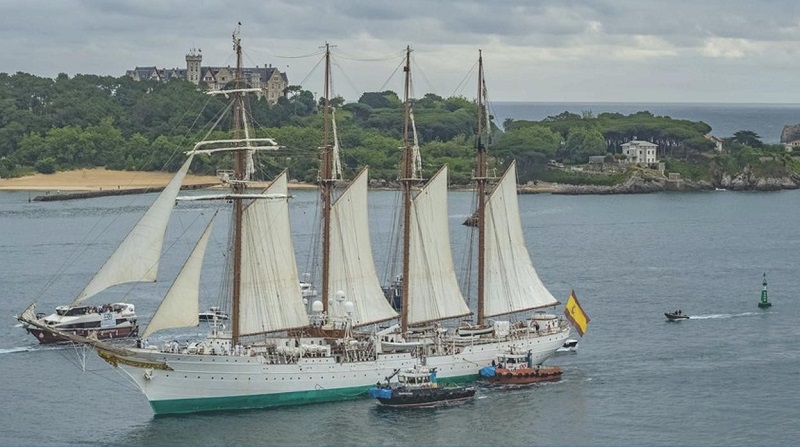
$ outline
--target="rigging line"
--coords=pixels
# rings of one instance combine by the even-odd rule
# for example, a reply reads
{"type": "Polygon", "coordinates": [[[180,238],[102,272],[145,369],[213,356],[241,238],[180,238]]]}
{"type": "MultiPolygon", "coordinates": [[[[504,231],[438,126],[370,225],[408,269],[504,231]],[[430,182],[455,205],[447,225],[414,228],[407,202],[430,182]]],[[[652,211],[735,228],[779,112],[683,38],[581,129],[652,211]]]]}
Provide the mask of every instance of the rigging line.
{"type": "Polygon", "coordinates": [[[306,85],[305,84],[309,79],[318,69],[320,65],[324,62],[324,58],[320,58],[318,61],[306,76],[298,85],[302,86],[306,85]]]}
{"type": "MultiPolygon", "coordinates": [[[[189,230],[204,214],[203,211],[196,216],[188,226],[183,224],[183,222],[177,212],[172,214],[177,218],[178,222],[183,229],[181,233],[174,239],[172,243],[162,249],[159,259],[159,263],[165,259],[167,253],[175,247],[186,235],[189,230]]],[[[137,289],[137,283],[131,283],[123,295],[124,298],[128,298],[136,287],[137,289]]],[[[151,270],[156,266],[150,266],[149,270],[151,270]]],[[[194,242],[189,245],[193,246],[194,242]]]]}
{"type": "MultiPolygon", "coordinates": [[[[227,247],[227,238],[215,236],[212,230],[212,234],[208,242],[216,249],[212,252],[216,254],[222,253],[223,262],[223,271],[225,271],[225,255],[227,247]]],[[[230,315],[231,309],[224,306],[224,295],[219,291],[217,292],[215,304],[224,310],[228,314],[230,315]]],[[[215,296],[211,290],[209,282],[205,281],[200,281],[200,287],[203,292],[203,296],[215,296]]],[[[223,209],[222,205],[214,211],[216,213],[220,213],[223,209]]],[[[208,256],[210,250],[206,249],[206,256],[208,256]]],[[[224,208],[228,208],[226,204],[224,208]]],[[[225,281],[224,280],[219,282],[221,283],[225,281]]]]}
{"type": "MultiPolygon", "coordinates": [[[[358,92],[359,90],[348,76],[346,72],[343,67],[336,58],[332,57],[331,60],[332,66],[337,68],[337,73],[341,75],[347,82],[354,92],[358,92]]],[[[334,81],[335,77],[331,75],[330,80],[330,90],[331,98],[335,98],[340,95],[336,92],[334,81]]]]}
{"type": "MultiPolygon", "coordinates": [[[[356,87],[352,80],[346,73],[338,63],[339,62],[335,62],[334,64],[339,70],[339,72],[342,76],[347,82],[347,83],[353,90],[353,91],[357,92],[359,91],[358,87],[356,87]]],[[[333,95],[334,98],[337,95],[333,95]]]]}
{"type": "Polygon", "coordinates": [[[384,90],[388,84],[396,75],[401,68],[404,67],[405,61],[401,60],[399,64],[396,66],[394,70],[388,78],[384,83],[378,90],[379,92],[384,90]]]}
{"type": "Polygon", "coordinates": [[[388,61],[398,59],[402,60],[405,56],[404,52],[396,53],[398,52],[391,53],[387,56],[372,58],[363,58],[357,57],[334,47],[333,49],[335,53],[338,53],[344,59],[361,62],[371,62],[388,61]]]}
{"type": "Polygon", "coordinates": [[[467,82],[474,74],[478,66],[478,62],[476,61],[469,71],[465,75],[460,82],[456,86],[451,96],[456,96],[460,93],[463,96],[463,90],[466,88],[467,82]]]}
{"type": "Polygon", "coordinates": [[[104,365],[97,369],[86,369],[86,365],[87,359],[86,354],[91,351],[95,351],[94,347],[84,344],[71,341],[70,340],[69,345],[64,345],[65,349],[58,349],[59,355],[63,357],[67,362],[72,364],[79,368],[83,373],[90,373],[116,384],[121,384],[99,373],[109,371],[104,365]]]}
{"type": "Polygon", "coordinates": [[[279,55],[272,53],[268,50],[265,51],[273,57],[283,59],[299,59],[312,57],[322,55],[324,55],[324,51],[322,49],[309,53],[301,55],[293,56],[279,55]]]}
{"type": "MultiPolygon", "coordinates": [[[[67,270],[74,262],[85,254],[93,244],[86,244],[87,239],[96,240],[97,236],[92,236],[104,220],[99,218],[90,229],[56,270],[55,274],[51,276],[49,280],[45,282],[36,294],[36,298],[40,298],[67,270]]],[[[104,212],[102,217],[112,216],[111,220],[106,226],[99,230],[99,234],[103,234],[113,225],[117,222],[121,215],[116,209],[109,209],[104,212]]],[[[131,207],[139,199],[134,195],[130,195],[123,207],[131,207]]],[[[185,111],[183,116],[176,123],[172,128],[173,132],[182,119],[194,105],[197,99],[185,111]]],[[[180,143],[170,156],[168,160],[162,167],[161,171],[163,172],[164,168],[179,150],[180,143]]],[[[152,152],[145,165],[149,164],[155,157],[155,152],[152,152]]],[[[184,142],[188,134],[184,136],[184,142]]],[[[205,109],[208,103],[202,108],[205,109]]],[[[199,119],[199,114],[195,122],[199,119]]]]}
{"type": "MultiPolygon", "coordinates": [[[[322,250],[322,243],[321,239],[322,231],[322,220],[320,215],[321,207],[321,198],[318,192],[315,196],[313,221],[314,223],[310,240],[309,245],[308,257],[306,259],[306,273],[310,273],[310,280],[313,285],[321,284],[321,278],[317,277],[320,271],[320,258],[319,254],[322,250]]],[[[314,299],[328,299],[325,297],[319,298],[317,297],[312,297],[312,305],[314,299]]]]}
{"type": "MultiPolygon", "coordinates": [[[[177,144],[168,158],[162,166],[161,171],[163,172],[166,166],[170,164],[177,154],[181,152],[181,148],[189,136],[189,133],[200,118],[201,114],[198,114],[187,131],[183,136],[180,142],[177,144]]],[[[173,134],[178,126],[194,107],[202,96],[197,96],[188,107],[184,108],[183,112],[177,121],[175,121],[171,129],[170,134],[173,134]]],[[[208,97],[200,112],[208,106],[208,102],[213,98],[208,97]]],[[[151,160],[156,158],[156,150],[151,155],[151,160]]]]}
{"type": "Polygon", "coordinates": [[[438,91],[432,84],[430,80],[417,62],[417,60],[412,53],[412,57],[414,60],[414,73],[420,75],[427,85],[431,92],[435,92],[438,91]]]}

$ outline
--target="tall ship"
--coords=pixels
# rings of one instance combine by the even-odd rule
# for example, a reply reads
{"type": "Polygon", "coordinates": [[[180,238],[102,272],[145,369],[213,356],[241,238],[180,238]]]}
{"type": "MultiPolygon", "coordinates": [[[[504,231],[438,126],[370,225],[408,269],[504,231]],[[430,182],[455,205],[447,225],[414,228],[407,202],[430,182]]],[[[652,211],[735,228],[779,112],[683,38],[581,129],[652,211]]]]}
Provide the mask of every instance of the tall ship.
{"type": "MultiPolygon", "coordinates": [[[[324,129],[320,183],[322,214],[322,264],[320,298],[308,313],[303,300],[291,237],[287,172],[281,173],[264,191],[254,192],[249,189],[253,152],[275,150],[278,142],[255,136],[247,114],[246,97],[254,91],[243,85],[241,41],[237,30],[233,40],[237,61],[235,87],[225,91],[233,117],[230,138],[197,142],[173,181],[179,183],[196,154],[232,155],[234,168],[226,193],[191,197],[195,200],[217,200],[231,203],[231,226],[226,254],[230,264],[225,270],[223,302],[231,302],[226,327],[214,322],[206,339],[184,344],[122,346],[79,335],[58,333],[57,329],[41,328],[92,347],[105,362],[125,373],[147,398],[155,414],[258,408],[364,398],[369,387],[400,370],[423,364],[436,369],[439,378],[452,382],[477,380],[478,368],[512,347],[531,351],[532,363],[541,363],[555,352],[569,335],[569,325],[556,315],[532,312],[558,303],[543,286],[527,257],[528,269],[507,261],[524,262],[526,256],[517,209],[513,165],[488,199],[485,212],[504,228],[488,229],[506,235],[487,247],[486,281],[485,316],[520,315],[518,320],[477,321],[473,326],[492,329],[467,336],[455,330],[459,320],[473,314],[458,288],[450,248],[447,220],[447,167],[443,167],[424,184],[414,167],[419,148],[412,144],[411,49],[405,53],[405,120],[403,156],[403,307],[399,315],[385,298],[373,264],[367,212],[367,169],[363,169],[338,195],[333,187],[341,182],[334,114],[329,102],[331,57],[328,45],[325,52],[324,129]]],[[[144,340],[160,330],[197,326],[202,264],[213,221],[213,217],[141,336],[144,340]]],[[[32,307],[20,314],[19,320],[37,326],[32,307]]],[[[479,97],[479,114],[485,113],[479,97]]],[[[158,213],[167,222],[169,213],[158,213]]]]}

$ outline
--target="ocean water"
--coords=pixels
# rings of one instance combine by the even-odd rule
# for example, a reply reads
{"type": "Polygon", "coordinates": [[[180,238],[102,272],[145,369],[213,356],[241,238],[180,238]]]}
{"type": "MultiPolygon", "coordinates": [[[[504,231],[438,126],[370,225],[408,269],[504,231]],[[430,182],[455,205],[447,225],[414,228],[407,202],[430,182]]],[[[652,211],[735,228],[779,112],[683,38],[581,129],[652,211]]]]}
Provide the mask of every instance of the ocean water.
{"type": "MultiPolygon", "coordinates": [[[[28,202],[28,192],[0,192],[0,284],[3,290],[0,325],[0,445],[72,446],[219,445],[326,445],[471,446],[632,445],[753,446],[796,445],[800,435],[800,354],[795,343],[800,338],[799,261],[800,245],[800,191],[744,193],[716,192],[604,196],[521,195],[521,216],[529,250],[543,282],[563,302],[573,288],[592,321],[577,353],[553,357],[548,362],[565,370],[561,382],[508,390],[480,388],[474,401],[451,407],[402,411],[380,408],[372,399],[265,410],[154,417],[146,400],[124,377],[81,347],[41,347],[12,318],[35,299],[46,312],[75,296],[154,197],[149,195],[45,203],[28,202]],[[757,306],[765,271],[773,308],[761,311],[757,306]],[[662,313],[680,308],[693,318],[669,324],[662,313]]],[[[210,215],[209,203],[180,203],[167,235],[167,245],[179,253],[162,261],[164,283],[117,287],[99,300],[131,300],[145,324],[191,247],[180,242],[183,232],[198,236],[210,215]]],[[[313,238],[316,193],[296,190],[292,206],[293,234],[301,272],[313,238]]],[[[397,197],[393,191],[370,192],[372,238],[379,272],[383,271],[391,218],[397,197]]],[[[469,229],[460,224],[470,211],[471,194],[452,191],[449,206],[454,257],[462,260],[469,229]]],[[[226,224],[219,222],[211,241],[205,274],[213,280],[221,268],[226,224]]],[[[213,305],[219,283],[212,281],[202,289],[202,307],[213,305]]]]}
{"type": "Polygon", "coordinates": [[[736,131],[749,130],[757,133],[766,144],[779,144],[782,130],[785,125],[800,124],[800,104],[769,104],[693,103],[580,103],[573,102],[561,103],[531,102],[497,102],[491,104],[491,112],[494,116],[495,123],[502,128],[503,122],[509,118],[517,120],[541,120],[549,116],[554,116],[566,111],[579,114],[585,111],[591,112],[595,115],[606,112],[619,113],[627,115],[641,111],[649,111],[655,115],[704,122],[712,127],[711,134],[720,138],[731,137],[736,131]]]}

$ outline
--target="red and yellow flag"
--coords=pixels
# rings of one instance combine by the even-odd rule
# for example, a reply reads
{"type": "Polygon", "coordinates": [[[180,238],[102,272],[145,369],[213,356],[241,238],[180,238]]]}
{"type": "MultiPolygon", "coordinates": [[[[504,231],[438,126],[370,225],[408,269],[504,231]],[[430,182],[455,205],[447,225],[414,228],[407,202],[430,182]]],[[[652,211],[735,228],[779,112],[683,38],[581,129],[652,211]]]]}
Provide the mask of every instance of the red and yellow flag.
{"type": "Polygon", "coordinates": [[[572,290],[565,306],[565,316],[573,325],[582,337],[583,336],[590,321],[588,315],[584,312],[577,299],[574,290],[572,290]]]}

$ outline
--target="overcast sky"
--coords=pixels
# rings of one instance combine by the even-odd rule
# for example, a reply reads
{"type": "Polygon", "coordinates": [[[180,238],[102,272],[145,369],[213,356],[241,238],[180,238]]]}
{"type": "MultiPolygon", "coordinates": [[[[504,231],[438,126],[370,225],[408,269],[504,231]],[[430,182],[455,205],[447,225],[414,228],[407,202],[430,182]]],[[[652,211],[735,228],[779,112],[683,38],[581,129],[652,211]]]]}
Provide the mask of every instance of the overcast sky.
{"type": "Polygon", "coordinates": [[[231,33],[240,21],[246,66],[271,64],[287,72],[290,83],[318,93],[322,91],[321,47],[326,41],[335,46],[334,93],[355,101],[363,91],[403,90],[398,69],[405,46],[413,47],[414,96],[432,92],[442,96],[461,95],[473,99],[476,90],[473,70],[479,48],[483,51],[490,101],[731,102],[800,103],[800,0],[602,0],[444,0],[243,0],[238,2],[201,0],[0,0],[0,72],[14,73],[20,71],[48,77],[80,73],[120,76],[136,66],[185,67],[185,54],[192,48],[202,49],[203,65],[235,65],[231,45],[231,33]]]}

